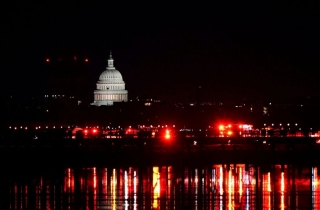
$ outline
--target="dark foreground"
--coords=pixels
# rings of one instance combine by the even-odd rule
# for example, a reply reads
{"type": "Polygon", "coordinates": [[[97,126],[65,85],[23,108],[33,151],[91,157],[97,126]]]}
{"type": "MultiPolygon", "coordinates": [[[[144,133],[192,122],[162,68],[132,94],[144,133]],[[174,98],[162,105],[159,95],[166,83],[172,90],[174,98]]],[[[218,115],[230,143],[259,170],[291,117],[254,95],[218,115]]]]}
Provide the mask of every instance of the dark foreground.
{"type": "Polygon", "coordinates": [[[320,182],[319,175],[320,157],[320,147],[315,138],[189,138],[169,141],[158,139],[95,139],[39,141],[2,142],[0,149],[1,166],[0,181],[0,209],[320,209],[320,182]]]}
{"type": "Polygon", "coordinates": [[[315,138],[249,138],[193,138],[174,140],[152,139],[87,139],[75,140],[65,139],[50,141],[31,141],[7,142],[2,144],[0,148],[0,156],[4,165],[11,166],[17,164],[28,164],[39,163],[39,160],[45,160],[47,164],[70,166],[76,165],[89,166],[100,164],[129,165],[151,165],[158,164],[162,165],[188,163],[190,165],[213,164],[222,162],[231,164],[249,162],[253,164],[267,165],[274,164],[301,164],[320,165],[320,145],[315,138]]]}

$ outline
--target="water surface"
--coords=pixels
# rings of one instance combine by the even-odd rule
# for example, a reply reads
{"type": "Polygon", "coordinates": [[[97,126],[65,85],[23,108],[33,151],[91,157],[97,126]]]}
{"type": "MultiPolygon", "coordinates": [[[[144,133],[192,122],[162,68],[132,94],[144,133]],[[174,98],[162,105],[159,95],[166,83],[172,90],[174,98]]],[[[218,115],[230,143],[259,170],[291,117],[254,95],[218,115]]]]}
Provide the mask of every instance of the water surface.
{"type": "Polygon", "coordinates": [[[2,209],[110,209],[213,209],[320,209],[320,188],[318,167],[287,165],[277,165],[263,166],[244,164],[218,164],[198,167],[190,166],[158,166],[120,167],[77,167],[29,169],[23,166],[23,170],[6,171],[4,167],[1,172],[7,176],[1,176],[2,209]]]}

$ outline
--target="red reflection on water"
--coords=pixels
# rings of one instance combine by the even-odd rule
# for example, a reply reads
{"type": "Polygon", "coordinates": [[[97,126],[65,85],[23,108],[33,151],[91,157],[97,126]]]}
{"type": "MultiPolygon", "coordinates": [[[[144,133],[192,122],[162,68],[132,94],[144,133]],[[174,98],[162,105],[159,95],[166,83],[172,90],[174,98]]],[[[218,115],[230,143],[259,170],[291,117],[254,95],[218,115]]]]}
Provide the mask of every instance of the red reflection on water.
{"type": "Polygon", "coordinates": [[[171,185],[172,179],[172,168],[173,167],[169,166],[167,168],[167,184],[166,193],[167,197],[166,202],[167,200],[166,206],[171,206],[171,193],[172,183],[171,185]]]}
{"type": "Polygon", "coordinates": [[[190,167],[176,168],[169,166],[157,166],[139,169],[130,167],[113,169],[101,168],[85,168],[77,170],[70,168],[65,169],[60,181],[41,176],[26,184],[17,183],[13,182],[10,186],[10,209],[77,209],[124,209],[222,209],[320,209],[320,192],[318,172],[318,167],[306,167],[302,169],[289,165],[276,165],[270,166],[270,170],[266,172],[255,166],[246,167],[242,164],[221,164],[208,167],[190,167]]]}
{"type": "Polygon", "coordinates": [[[46,199],[46,209],[49,210],[53,207],[51,207],[50,198],[50,187],[48,184],[46,187],[46,196],[47,194],[46,199]]]}
{"type": "Polygon", "coordinates": [[[28,186],[25,186],[25,206],[27,210],[28,207],[28,186]]]}
{"type": "Polygon", "coordinates": [[[65,193],[74,193],[74,172],[71,168],[67,168],[66,171],[65,175],[64,190],[65,193]]]}
{"type": "Polygon", "coordinates": [[[102,189],[103,195],[106,201],[108,198],[108,179],[107,174],[108,176],[107,169],[108,168],[104,168],[103,170],[102,177],[102,189]]]}
{"type": "Polygon", "coordinates": [[[15,194],[14,199],[14,208],[17,209],[18,207],[18,197],[17,199],[18,195],[18,187],[16,183],[14,186],[14,196],[15,194]]]}
{"type": "Polygon", "coordinates": [[[96,210],[97,208],[97,178],[96,169],[94,166],[93,171],[93,192],[94,190],[93,195],[93,209],[96,210]]]}

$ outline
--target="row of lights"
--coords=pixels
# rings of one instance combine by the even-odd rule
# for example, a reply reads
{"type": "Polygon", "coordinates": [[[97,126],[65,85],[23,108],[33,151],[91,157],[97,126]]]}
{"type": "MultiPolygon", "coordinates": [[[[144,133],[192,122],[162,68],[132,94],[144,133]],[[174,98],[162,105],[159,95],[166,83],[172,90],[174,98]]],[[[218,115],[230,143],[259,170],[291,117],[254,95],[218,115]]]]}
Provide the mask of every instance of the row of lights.
{"type": "MultiPolygon", "coordinates": [[[[296,123],[293,125],[298,126],[298,124],[296,123]]],[[[271,126],[272,126],[276,125],[272,123],[271,126]]],[[[264,124],[265,128],[267,125],[268,124],[264,124]]],[[[288,126],[290,126],[289,122],[287,125],[288,126]]],[[[282,126],[281,122],[279,125],[282,126]]],[[[301,130],[301,128],[298,129],[301,130]]],[[[312,128],[309,129],[312,130],[312,128]]],[[[290,128],[289,127],[289,129],[290,129],[290,128]]]]}
{"type": "MultiPolygon", "coordinates": [[[[18,127],[20,126],[9,126],[9,129],[15,129],[15,130],[20,128],[21,129],[25,128],[26,130],[28,129],[27,125],[26,127],[22,126],[18,127]]],[[[121,129],[121,126],[115,127],[105,126],[107,127],[101,127],[101,129],[121,129]]],[[[59,128],[59,126],[43,126],[43,128],[47,129],[54,128],[52,129],[59,128]]],[[[63,127],[65,126],[60,126],[60,128],[67,128],[69,129],[73,127],[79,127],[77,126],[71,126],[63,127]]],[[[99,128],[99,126],[85,126],[85,128],[99,128]]],[[[154,127],[157,128],[155,127],[161,128],[159,127],[164,128],[164,127],[166,128],[170,126],[167,125],[163,126],[159,125],[154,127]]],[[[138,126],[138,128],[149,128],[144,125],[142,126],[138,126]]],[[[41,129],[41,126],[36,126],[35,129],[41,129]]],[[[153,128],[152,124],[151,126],[150,124],[150,128],[153,128]]],[[[129,126],[130,129],[133,126],[129,126]]],[[[175,125],[171,126],[174,127],[175,127],[175,125]]]]}
{"type": "MultiPolygon", "coordinates": [[[[159,125],[154,127],[151,125],[148,127],[147,127],[144,125],[140,126],[137,127],[141,129],[146,128],[166,128],[171,127],[167,125],[163,126],[159,125]]],[[[27,130],[28,129],[27,125],[26,127],[22,126],[9,126],[9,129],[14,129],[16,130],[20,128],[21,129],[25,128],[23,129],[27,130]]],[[[226,126],[221,125],[219,126],[219,130],[223,130],[226,129],[231,128],[231,126],[230,124],[226,126]]],[[[121,126],[116,127],[112,127],[108,126],[106,127],[101,127],[101,129],[121,129],[121,126]]],[[[63,127],[65,126],[60,126],[61,130],[63,128],[67,128],[69,129],[73,127],[79,127],[77,126],[71,126],[63,127]]],[[[99,128],[99,126],[91,127],[92,126],[87,126],[84,128],[99,128]]],[[[41,126],[36,126],[35,129],[41,129],[41,126]]],[[[53,129],[58,128],[60,127],[58,126],[52,126],[53,129]]],[[[49,129],[49,126],[46,126],[43,128],[48,129],[49,129]]],[[[271,126],[275,126],[276,125],[272,123],[271,126]]],[[[296,124],[295,122],[295,126],[298,126],[297,122],[296,124]]],[[[265,128],[267,125],[268,124],[264,124],[265,128]]],[[[281,122],[279,125],[280,126],[282,126],[281,122]]],[[[288,126],[290,126],[289,122],[287,125],[288,126]]],[[[239,127],[240,128],[242,128],[241,124],[239,127]]],[[[171,126],[174,128],[175,126],[176,125],[171,126]]],[[[129,126],[130,129],[133,126],[129,126]]],[[[211,126],[208,127],[211,128],[211,126]]],[[[309,129],[312,130],[312,128],[309,129]]]]}
{"type": "MultiPolygon", "coordinates": [[[[285,124],[280,123],[279,126],[283,126],[285,124]]],[[[276,124],[272,123],[271,126],[274,126],[276,124]]],[[[296,126],[298,126],[298,123],[293,124],[296,126]]],[[[287,123],[287,126],[290,126],[290,123],[287,123]]],[[[264,126],[267,126],[266,122],[265,124],[264,122],[264,126]]]]}
{"type": "MultiPolygon", "coordinates": [[[[25,127],[23,126],[18,127],[20,126],[9,126],[9,129],[14,129],[15,130],[19,129],[23,129],[27,130],[28,128],[26,125],[25,127]]],[[[41,129],[41,126],[36,126],[35,128],[36,130],[41,129]]],[[[60,127],[58,126],[53,126],[52,128],[54,129],[58,128],[60,127]]],[[[44,126],[44,128],[49,129],[49,126],[44,126]]],[[[65,128],[62,126],[61,125],[60,128],[65,128]]],[[[70,128],[70,126],[67,126],[67,128],[70,128]]]]}
{"type": "MultiPolygon", "coordinates": [[[[46,58],[46,62],[49,63],[50,62],[50,58],[46,58]]],[[[84,61],[87,62],[90,60],[87,58],[85,58],[84,61]]]]}
{"type": "MultiPolygon", "coordinates": [[[[166,128],[171,126],[165,125],[164,126],[162,125],[155,126],[151,125],[149,127],[151,128],[156,127],[161,128],[159,127],[164,128],[165,127],[166,128]]],[[[143,126],[138,125],[138,128],[148,128],[148,126],[142,125],[143,126]]],[[[172,125],[173,129],[175,126],[176,125],[172,125]]]]}

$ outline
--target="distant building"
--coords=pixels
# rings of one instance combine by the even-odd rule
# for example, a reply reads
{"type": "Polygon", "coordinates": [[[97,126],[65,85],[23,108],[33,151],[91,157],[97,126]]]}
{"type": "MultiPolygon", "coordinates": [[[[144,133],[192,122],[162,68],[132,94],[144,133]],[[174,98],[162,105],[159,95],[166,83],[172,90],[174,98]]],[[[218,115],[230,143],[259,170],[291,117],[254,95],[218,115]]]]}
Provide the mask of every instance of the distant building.
{"type": "Polygon", "coordinates": [[[123,80],[121,73],[117,70],[115,68],[113,63],[114,61],[111,53],[110,51],[110,56],[108,60],[108,66],[107,66],[105,71],[102,72],[96,85],[97,85],[96,89],[94,92],[94,102],[90,105],[100,106],[102,105],[109,106],[113,105],[114,102],[127,102],[128,100],[128,92],[125,88],[125,83],[123,80]]]}

